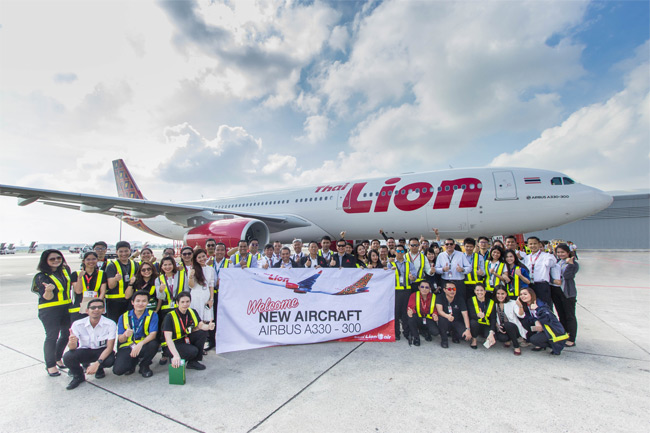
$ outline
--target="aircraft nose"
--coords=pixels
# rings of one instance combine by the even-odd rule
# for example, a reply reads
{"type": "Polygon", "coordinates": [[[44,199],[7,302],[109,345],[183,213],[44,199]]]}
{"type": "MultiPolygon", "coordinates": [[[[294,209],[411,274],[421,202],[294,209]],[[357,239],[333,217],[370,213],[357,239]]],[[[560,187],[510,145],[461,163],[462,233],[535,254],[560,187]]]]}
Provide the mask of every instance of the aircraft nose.
{"type": "Polygon", "coordinates": [[[611,205],[613,201],[613,197],[611,195],[597,189],[594,195],[594,207],[596,212],[598,212],[605,209],[611,205]]]}

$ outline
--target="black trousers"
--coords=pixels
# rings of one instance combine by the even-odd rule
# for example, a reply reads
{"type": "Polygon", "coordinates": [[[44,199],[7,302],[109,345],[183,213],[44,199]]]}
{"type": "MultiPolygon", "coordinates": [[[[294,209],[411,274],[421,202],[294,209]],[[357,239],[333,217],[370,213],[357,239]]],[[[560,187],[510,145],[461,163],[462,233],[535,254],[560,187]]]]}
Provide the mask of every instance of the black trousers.
{"type": "Polygon", "coordinates": [[[88,316],[86,315],[88,314],[83,314],[83,315],[78,312],[73,312],[75,313],[70,313],[70,320],[71,324],[78,320],[82,319],[88,316]]]}
{"type": "Polygon", "coordinates": [[[159,329],[157,335],[157,339],[159,343],[160,344],[161,344],[165,341],[164,337],[164,333],[162,329],[163,327],[164,320],[166,316],[173,309],[165,309],[161,308],[157,313],[158,314],[159,322],[159,329]]]}
{"type": "Polygon", "coordinates": [[[106,307],[107,311],[106,313],[106,317],[117,323],[117,322],[121,315],[128,311],[130,303],[130,301],[122,298],[113,298],[111,299],[106,299],[106,307]]]}
{"type": "Polygon", "coordinates": [[[490,325],[487,325],[479,323],[478,320],[470,319],[470,330],[472,338],[476,338],[480,336],[486,339],[491,329],[490,325]]]}
{"type": "Polygon", "coordinates": [[[466,286],[464,280],[448,280],[444,279],[442,280],[443,284],[443,289],[445,288],[444,287],[447,282],[451,282],[455,284],[456,288],[456,296],[458,296],[462,298],[463,299],[467,299],[467,293],[466,286]]]}
{"type": "MultiPolygon", "coordinates": [[[[71,373],[76,377],[85,377],[83,367],[82,369],[82,364],[88,364],[97,361],[104,350],[104,348],[90,349],[85,349],[81,349],[71,350],[65,353],[63,357],[64,364],[68,367],[71,373]]],[[[104,361],[102,367],[98,368],[98,372],[104,368],[113,366],[115,359],[115,354],[112,352],[104,361]]]]}
{"type": "Polygon", "coordinates": [[[68,342],[70,325],[70,315],[67,305],[49,307],[38,310],[38,316],[44,326],[45,332],[45,339],[43,347],[44,357],[46,367],[49,368],[56,366],[56,362],[62,358],[64,352],[68,342]]]}
{"type": "Polygon", "coordinates": [[[518,339],[520,335],[518,327],[514,323],[508,322],[503,324],[504,333],[500,332],[497,328],[497,332],[495,334],[497,341],[504,342],[511,341],[514,348],[519,348],[519,343],[518,339]]]}
{"type": "Polygon", "coordinates": [[[528,341],[534,345],[534,346],[541,347],[551,347],[550,341],[548,337],[545,332],[541,331],[543,332],[530,333],[529,331],[528,336],[528,341]]]}
{"type": "Polygon", "coordinates": [[[438,325],[440,332],[441,338],[441,342],[448,342],[448,337],[447,333],[451,330],[452,338],[460,339],[466,328],[463,320],[462,316],[458,317],[455,317],[453,323],[444,317],[439,317],[438,325]]]}
{"type": "MultiPolygon", "coordinates": [[[[190,342],[189,344],[185,342],[184,338],[174,341],[175,346],[181,358],[187,361],[201,361],[203,356],[203,349],[208,336],[206,331],[199,330],[192,332],[189,336],[190,342]]],[[[168,347],[164,345],[163,350],[163,354],[167,357],[171,359],[172,355],[168,347]]]]}
{"type": "Polygon", "coordinates": [[[115,359],[115,362],[113,368],[113,373],[116,375],[122,375],[128,371],[135,369],[135,368],[139,362],[141,368],[142,367],[149,366],[152,362],[153,358],[157,352],[159,342],[155,339],[143,345],[138,357],[131,357],[131,347],[129,346],[118,349],[115,359]]]}
{"type": "Polygon", "coordinates": [[[471,300],[471,298],[475,296],[474,290],[476,286],[476,284],[471,284],[465,283],[465,300],[467,301],[471,300]]]}
{"type": "Polygon", "coordinates": [[[538,299],[540,299],[550,307],[551,309],[553,305],[552,301],[550,284],[547,282],[536,282],[530,286],[534,291],[538,299]]]}
{"type": "Polygon", "coordinates": [[[213,314],[215,325],[215,329],[211,330],[208,331],[208,339],[207,339],[209,346],[214,347],[216,344],[216,333],[217,315],[218,297],[218,293],[216,290],[214,294],[213,314]]]}
{"type": "Polygon", "coordinates": [[[395,333],[396,337],[400,335],[400,321],[403,329],[404,336],[408,338],[409,334],[408,316],[407,313],[408,303],[411,293],[409,290],[395,290],[395,333]]]}
{"type": "Polygon", "coordinates": [[[551,295],[558,318],[569,335],[569,341],[575,342],[577,331],[577,323],[575,311],[577,298],[567,298],[561,288],[557,286],[550,286],[551,290],[551,295]]]}
{"type": "Polygon", "coordinates": [[[423,330],[433,336],[439,336],[440,332],[437,324],[438,323],[431,319],[426,319],[426,323],[427,324],[423,323],[423,318],[417,316],[415,313],[412,317],[408,318],[408,323],[411,337],[413,336],[414,341],[420,341],[419,335],[419,331],[423,330]]]}

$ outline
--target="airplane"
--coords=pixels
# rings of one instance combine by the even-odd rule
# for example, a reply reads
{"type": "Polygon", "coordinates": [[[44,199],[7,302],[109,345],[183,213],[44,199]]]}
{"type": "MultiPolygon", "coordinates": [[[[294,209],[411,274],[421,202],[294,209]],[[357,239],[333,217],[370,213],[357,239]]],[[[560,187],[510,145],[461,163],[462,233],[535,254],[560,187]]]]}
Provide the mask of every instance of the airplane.
{"type": "Polygon", "coordinates": [[[322,270],[297,283],[291,282],[288,277],[266,273],[261,274],[253,273],[251,275],[254,279],[264,284],[282,287],[292,290],[296,293],[316,293],[339,296],[340,295],[348,295],[368,292],[367,285],[372,277],[372,273],[368,273],[353,284],[333,293],[322,291],[313,291],[312,287],[316,281],[322,274],[322,270]]]}
{"type": "Polygon", "coordinates": [[[526,168],[479,168],[453,169],[350,181],[327,182],[314,186],[271,191],[244,195],[175,203],[146,200],[122,159],[112,161],[119,197],[104,196],[7,185],[0,185],[0,195],[17,197],[19,207],[39,202],[46,205],[114,216],[147,233],[169,239],[182,240],[188,245],[204,246],[208,237],[223,242],[230,248],[237,245],[240,239],[257,239],[262,246],[272,239],[287,243],[296,238],[320,240],[325,234],[336,240],[340,231],[345,230],[349,239],[376,239],[379,229],[390,235],[408,238],[431,234],[436,227],[442,236],[456,238],[524,233],[558,226],[590,216],[608,207],[614,201],[611,196],[595,188],[578,183],[564,174],[554,171],[526,168]]]}

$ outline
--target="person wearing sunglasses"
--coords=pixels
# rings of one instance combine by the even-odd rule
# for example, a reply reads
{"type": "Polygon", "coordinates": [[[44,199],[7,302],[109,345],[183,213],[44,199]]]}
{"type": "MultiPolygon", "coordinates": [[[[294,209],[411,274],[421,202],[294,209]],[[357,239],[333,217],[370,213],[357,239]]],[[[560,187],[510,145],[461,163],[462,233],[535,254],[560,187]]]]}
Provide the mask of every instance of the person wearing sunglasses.
{"type": "Polygon", "coordinates": [[[344,240],[346,239],[342,238],[337,241],[337,253],[332,254],[330,262],[330,267],[345,268],[356,268],[357,263],[355,258],[350,254],[346,253],[346,248],[349,244],[344,240]]]}
{"type": "Polygon", "coordinates": [[[156,293],[155,281],[158,276],[157,268],[152,264],[146,261],[141,263],[135,277],[135,281],[132,285],[135,292],[144,291],[149,294],[149,298],[147,306],[147,310],[156,310],[158,301],[156,293]]]}
{"type": "Polygon", "coordinates": [[[70,293],[71,281],[70,270],[66,263],[62,254],[59,250],[49,249],[42,252],[37,268],[38,272],[34,277],[32,282],[31,291],[38,295],[38,316],[42,323],[45,330],[45,340],[43,346],[44,358],[48,375],[52,377],[60,376],[59,368],[66,368],[61,360],[69,337],[70,319],[69,307],[71,306],[70,293]]]}
{"type": "Polygon", "coordinates": [[[395,251],[396,257],[390,259],[391,268],[395,274],[395,312],[394,316],[395,332],[395,339],[400,341],[400,324],[401,322],[402,331],[406,339],[411,343],[408,312],[408,305],[411,294],[411,284],[416,278],[410,270],[410,262],[405,258],[406,248],[402,245],[397,245],[395,251]]]}
{"type": "Polygon", "coordinates": [[[453,343],[459,343],[461,337],[469,341],[471,338],[470,323],[464,296],[457,295],[457,289],[454,282],[448,281],[445,284],[444,295],[436,297],[436,308],[439,316],[438,325],[440,331],[442,348],[448,348],[448,331],[451,331],[453,343]]]}
{"type": "Polygon", "coordinates": [[[424,331],[425,341],[432,341],[432,337],[439,335],[438,320],[438,314],[435,306],[436,302],[436,295],[432,293],[431,287],[429,281],[422,281],[418,288],[418,292],[411,294],[407,309],[408,321],[410,330],[409,345],[412,343],[416,346],[420,346],[420,330],[424,331]]]}
{"type": "Polygon", "coordinates": [[[107,243],[103,241],[98,241],[93,244],[93,251],[97,254],[98,258],[97,265],[98,270],[105,271],[109,263],[109,262],[105,257],[108,247],[107,243]]]}
{"type": "Polygon", "coordinates": [[[185,273],[189,276],[189,273],[192,268],[192,259],[194,251],[190,246],[184,246],[181,250],[180,256],[181,260],[178,264],[178,270],[185,273]]]}
{"type": "Polygon", "coordinates": [[[63,357],[63,361],[73,377],[66,389],[71,390],[76,388],[85,381],[85,374],[94,375],[98,380],[105,377],[104,367],[112,367],[115,357],[113,351],[117,330],[116,323],[104,316],[104,300],[95,297],[88,302],[88,317],[78,320],[72,324],[68,341],[68,350],[63,357]],[[84,374],[82,364],[89,364],[84,374]]]}
{"type": "Polygon", "coordinates": [[[467,299],[466,294],[465,280],[466,276],[472,269],[466,256],[463,252],[455,251],[456,242],[450,238],[445,241],[445,251],[439,254],[436,261],[436,273],[441,275],[443,285],[444,284],[451,281],[458,292],[458,294],[463,300],[467,299]]]}
{"type": "Polygon", "coordinates": [[[410,263],[410,271],[415,278],[412,284],[412,293],[416,293],[420,282],[425,280],[426,276],[432,275],[432,271],[428,260],[425,255],[420,249],[420,242],[417,238],[413,237],[409,239],[409,250],[407,257],[410,263]]]}

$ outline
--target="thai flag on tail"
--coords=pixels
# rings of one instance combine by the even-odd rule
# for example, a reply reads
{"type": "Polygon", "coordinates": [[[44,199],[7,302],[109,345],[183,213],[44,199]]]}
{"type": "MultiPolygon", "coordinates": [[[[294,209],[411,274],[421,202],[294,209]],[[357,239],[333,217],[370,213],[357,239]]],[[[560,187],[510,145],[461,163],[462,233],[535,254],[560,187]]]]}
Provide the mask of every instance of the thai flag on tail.
{"type": "Polygon", "coordinates": [[[541,184],[541,179],[538,177],[525,177],[524,180],[525,184],[541,184]]]}

